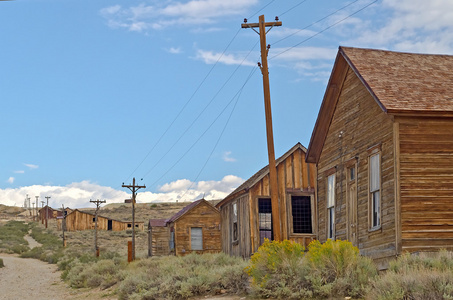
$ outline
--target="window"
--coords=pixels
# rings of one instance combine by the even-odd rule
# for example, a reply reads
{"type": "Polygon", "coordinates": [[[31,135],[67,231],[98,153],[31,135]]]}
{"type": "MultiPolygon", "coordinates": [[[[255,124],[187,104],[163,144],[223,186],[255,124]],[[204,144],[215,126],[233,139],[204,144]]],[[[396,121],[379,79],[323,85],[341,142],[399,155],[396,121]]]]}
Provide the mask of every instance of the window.
{"type": "Polygon", "coordinates": [[[380,197],[380,185],[381,187],[380,180],[380,154],[378,153],[369,157],[369,188],[370,210],[371,228],[377,228],[381,225],[380,222],[380,208],[381,204],[380,197]]]}
{"type": "Polygon", "coordinates": [[[192,227],[191,230],[191,250],[203,250],[203,246],[202,229],[201,227],[192,227]]]}
{"type": "Polygon", "coordinates": [[[355,165],[354,167],[350,167],[348,170],[349,177],[349,181],[351,181],[355,180],[355,165]]]}
{"type": "Polygon", "coordinates": [[[305,233],[312,234],[312,224],[311,201],[311,196],[292,196],[291,199],[292,221],[293,223],[293,233],[305,233]]]}
{"type": "Polygon", "coordinates": [[[238,216],[237,203],[233,203],[232,208],[232,241],[234,242],[238,240],[238,216]]]}
{"type": "Polygon", "coordinates": [[[329,176],[328,175],[327,192],[327,238],[334,239],[335,223],[335,174],[333,174],[329,176]]]}
{"type": "Polygon", "coordinates": [[[267,198],[259,198],[258,201],[259,224],[260,244],[261,246],[264,242],[265,237],[266,238],[270,240],[273,240],[272,222],[272,210],[271,199],[267,198]]]}
{"type": "Polygon", "coordinates": [[[175,248],[175,239],[174,228],[171,228],[170,231],[170,238],[169,245],[170,251],[173,251],[175,248]]]}
{"type": "Polygon", "coordinates": [[[94,216],[92,222],[95,222],[96,220],[96,218],[94,216]]]}
{"type": "Polygon", "coordinates": [[[127,225],[128,228],[131,228],[132,226],[131,222],[130,224],[129,222],[127,225]]]}

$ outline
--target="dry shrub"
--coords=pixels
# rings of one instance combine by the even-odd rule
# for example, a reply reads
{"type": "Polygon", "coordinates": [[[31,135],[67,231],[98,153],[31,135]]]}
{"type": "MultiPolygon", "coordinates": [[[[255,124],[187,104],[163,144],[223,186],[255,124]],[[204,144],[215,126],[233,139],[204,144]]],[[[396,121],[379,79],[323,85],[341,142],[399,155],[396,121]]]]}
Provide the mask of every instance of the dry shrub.
{"type": "Polygon", "coordinates": [[[248,277],[243,271],[247,263],[241,258],[227,256],[222,253],[217,254],[192,254],[182,257],[166,256],[168,257],[155,257],[141,260],[131,263],[128,268],[122,271],[120,276],[122,280],[118,288],[118,294],[120,299],[186,299],[190,297],[218,293],[222,290],[232,293],[235,292],[244,293],[247,285],[248,277]]]}
{"type": "Polygon", "coordinates": [[[318,241],[314,241],[309,246],[306,255],[301,245],[286,240],[282,242],[273,241],[273,242],[266,241],[251,258],[250,265],[247,269],[248,274],[252,276],[253,280],[252,290],[257,296],[289,299],[343,297],[347,296],[360,297],[366,293],[369,279],[377,275],[377,268],[370,259],[360,256],[358,249],[348,242],[342,241],[333,241],[329,240],[323,244],[318,241]]]}
{"type": "Polygon", "coordinates": [[[0,258],[0,268],[3,268],[4,267],[4,263],[2,258],[0,258]]]}
{"type": "Polygon", "coordinates": [[[453,253],[445,251],[441,251],[434,254],[422,253],[418,255],[404,254],[396,260],[391,262],[388,270],[379,279],[372,283],[372,288],[366,297],[369,299],[392,300],[397,299],[425,299],[429,300],[442,299],[453,299],[453,253]]]}

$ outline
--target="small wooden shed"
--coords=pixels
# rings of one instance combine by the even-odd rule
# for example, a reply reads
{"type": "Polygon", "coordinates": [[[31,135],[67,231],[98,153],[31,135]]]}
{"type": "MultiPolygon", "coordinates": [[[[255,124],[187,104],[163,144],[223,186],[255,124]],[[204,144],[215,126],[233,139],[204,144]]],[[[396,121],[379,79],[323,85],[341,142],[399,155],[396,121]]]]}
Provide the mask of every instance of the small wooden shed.
{"type": "MultiPolygon", "coordinates": [[[[256,173],[224,199],[216,205],[221,214],[222,242],[222,251],[235,256],[250,257],[266,239],[273,240],[272,209],[270,194],[269,173],[269,167],[267,166],[256,173]]],[[[298,143],[276,160],[280,217],[282,232],[282,238],[292,240],[307,246],[312,240],[316,239],[317,229],[315,193],[315,184],[316,172],[315,165],[305,163],[305,155],[307,150],[302,144],[298,143]]]]}
{"type": "Polygon", "coordinates": [[[220,214],[218,210],[206,200],[201,199],[191,203],[167,220],[155,219],[149,221],[148,229],[149,249],[149,256],[170,255],[185,255],[193,252],[200,253],[216,253],[221,251],[220,230],[220,214]]]}
{"type": "MultiPolygon", "coordinates": [[[[66,217],[66,231],[90,230],[95,228],[95,214],[90,212],[82,211],[76,209],[69,213],[66,217]]],[[[122,230],[132,229],[132,222],[128,221],[124,221],[116,220],[103,216],[98,215],[98,221],[97,228],[100,230],[123,231],[122,230]]],[[[135,222],[135,226],[137,230],[144,231],[144,222],[135,222]]]]}
{"type": "Polygon", "coordinates": [[[39,219],[40,219],[43,225],[47,217],[48,220],[53,219],[57,217],[57,210],[54,209],[49,206],[45,206],[38,210],[39,215],[39,219]]]}
{"type": "Polygon", "coordinates": [[[379,50],[340,47],[336,59],[311,139],[307,154],[307,161],[317,165],[317,198],[318,204],[319,240],[336,239],[349,240],[360,249],[361,254],[373,258],[381,268],[385,268],[389,260],[405,252],[431,251],[444,248],[453,250],[453,56],[404,53],[379,50]]]}

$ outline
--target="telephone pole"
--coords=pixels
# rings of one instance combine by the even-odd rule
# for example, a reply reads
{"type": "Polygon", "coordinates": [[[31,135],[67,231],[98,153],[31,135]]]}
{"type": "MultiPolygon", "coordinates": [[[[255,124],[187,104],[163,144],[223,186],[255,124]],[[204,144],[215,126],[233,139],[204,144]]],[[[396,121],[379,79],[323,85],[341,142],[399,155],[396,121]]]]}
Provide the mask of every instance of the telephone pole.
{"type": "Polygon", "coordinates": [[[46,230],[48,227],[48,212],[49,208],[48,204],[49,198],[52,198],[49,196],[44,197],[47,199],[46,209],[46,213],[45,226],[46,230]]]}
{"type": "Polygon", "coordinates": [[[251,28],[260,35],[261,63],[257,63],[261,69],[263,77],[264,101],[265,109],[267,140],[269,163],[270,188],[272,211],[272,216],[273,234],[274,240],[281,241],[282,239],[282,234],[280,216],[280,208],[278,195],[277,172],[276,168],[274,147],[272,119],[270,95],[269,78],[268,65],[267,58],[270,45],[266,45],[266,27],[282,26],[282,22],[278,22],[278,17],[275,18],[275,22],[270,22],[266,23],[265,21],[264,15],[259,16],[259,23],[247,23],[247,19],[244,19],[244,23],[240,26],[243,28],[251,28]],[[259,32],[253,28],[259,27],[259,32]]]}
{"type": "MultiPolygon", "coordinates": [[[[44,222],[42,213],[44,212],[41,211],[41,212],[40,216],[41,220],[42,225],[44,222]]],[[[42,209],[44,208],[44,205],[45,201],[41,201],[42,205],[42,209]]]]}
{"type": "Polygon", "coordinates": [[[36,220],[38,223],[38,215],[39,201],[38,202],[39,196],[35,196],[36,200],[36,220]]]}
{"type": "Polygon", "coordinates": [[[101,200],[97,199],[99,200],[95,200],[97,201],[90,200],[91,203],[95,203],[96,204],[95,217],[95,232],[94,241],[95,245],[94,249],[95,253],[95,257],[98,257],[99,255],[99,253],[97,243],[97,230],[98,212],[99,208],[101,203],[106,203],[106,200],[101,201],[101,200]]]}
{"type": "Polygon", "coordinates": [[[132,196],[131,200],[132,204],[132,260],[135,260],[135,211],[136,193],[137,191],[142,188],[146,188],[145,184],[144,186],[135,185],[135,176],[133,179],[133,184],[131,185],[122,185],[123,188],[127,188],[132,191],[132,196]]]}

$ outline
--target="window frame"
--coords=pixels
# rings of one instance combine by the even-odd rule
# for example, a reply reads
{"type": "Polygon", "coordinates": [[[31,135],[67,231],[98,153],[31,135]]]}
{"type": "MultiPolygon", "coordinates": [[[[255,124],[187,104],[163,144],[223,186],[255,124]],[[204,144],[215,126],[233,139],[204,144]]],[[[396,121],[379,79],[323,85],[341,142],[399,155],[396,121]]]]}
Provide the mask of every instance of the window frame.
{"type": "Polygon", "coordinates": [[[336,196],[336,167],[333,171],[326,174],[326,239],[330,239],[335,240],[335,218],[336,196]],[[329,187],[329,182],[331,178],[333,181],[332,186],[333,190],[332,193],[333,199],[329,199],[330,192],[329,187]]]}
{"type": "Polygon", "coordinates": [[[287,220],[289,228],[289,232],[291,236],[301,236],[314,235],[316,234],[315,230],[316,226],[315,214],[316,214],[315,200],[314,193],[310,192],[292,192],[287,194],[287,209],[288,211],[287,220]],[[294,230],[294,222],[293,211],[292,198],[294,197],[310,197],[310,202],[311,218],[310,216],[311,221],[311,225],[312,229],[311,233],[295,233],[294,230]]]}
{"type": "MultiPolygon", "coordinates": [[[[260,207],[260,200],[262,200],[271,201],[271,198],[267,196],[261,196],[256,198],[257,200],[256,202],[258,206],[257,212],[258,210],[258,232],[260,233],[262,229],[261,224],[261,219],[259,207],[260,207]]],[[[272,241],[274,237],[273,236],[273,229],[272,214],[272,210],[270,213],[270,223],[271,229],[269,230],[265,230],[267,229],[263,228],[263,231],[270,231],[271,233],[271,238],[268,240],[272,241]]],[[[261,235],[259,235],[259,245],[261,245],[262,244],[261,239],[261,235]]],[[[272,202],[270,204],[272,209],[272,202]]]]}
{"type": "Polygon", "coordinates": [[[368,216],[369,230],[373,231],[381,229],[382,223],[382,156],[380,148],[380,144],[379,147],[374,147],[369,150],[368,157],[368,216]],[[377,157],[377,178],[378,182],[377,185],[373,184],[373,166],[372,161],[373,157],[377,157]],[[374,197],[377,195],[377,199],[374,197]]]}
{"type": "Polygon", "coordinates": [[[190,242],[191,250],[192,251],[202,251],[204,250],[203,236],[203,227],[190,227],[190,238],[191,244],[190,242]],[[196,229],[200,231],[201,235],[201,248],[199,249],[194,249],[193,240],[193,233],[194,229],[196,229]]]}
{"type": "Polygon", "coordinates": [[[237,201],[236,201],[232,203],[231,210],[231,216],[232,220],[231,225],[231,242],[234,243],[238,243],[239,237],[239,221],[238,223],[239,218],[238,205],[237,201]]]}

